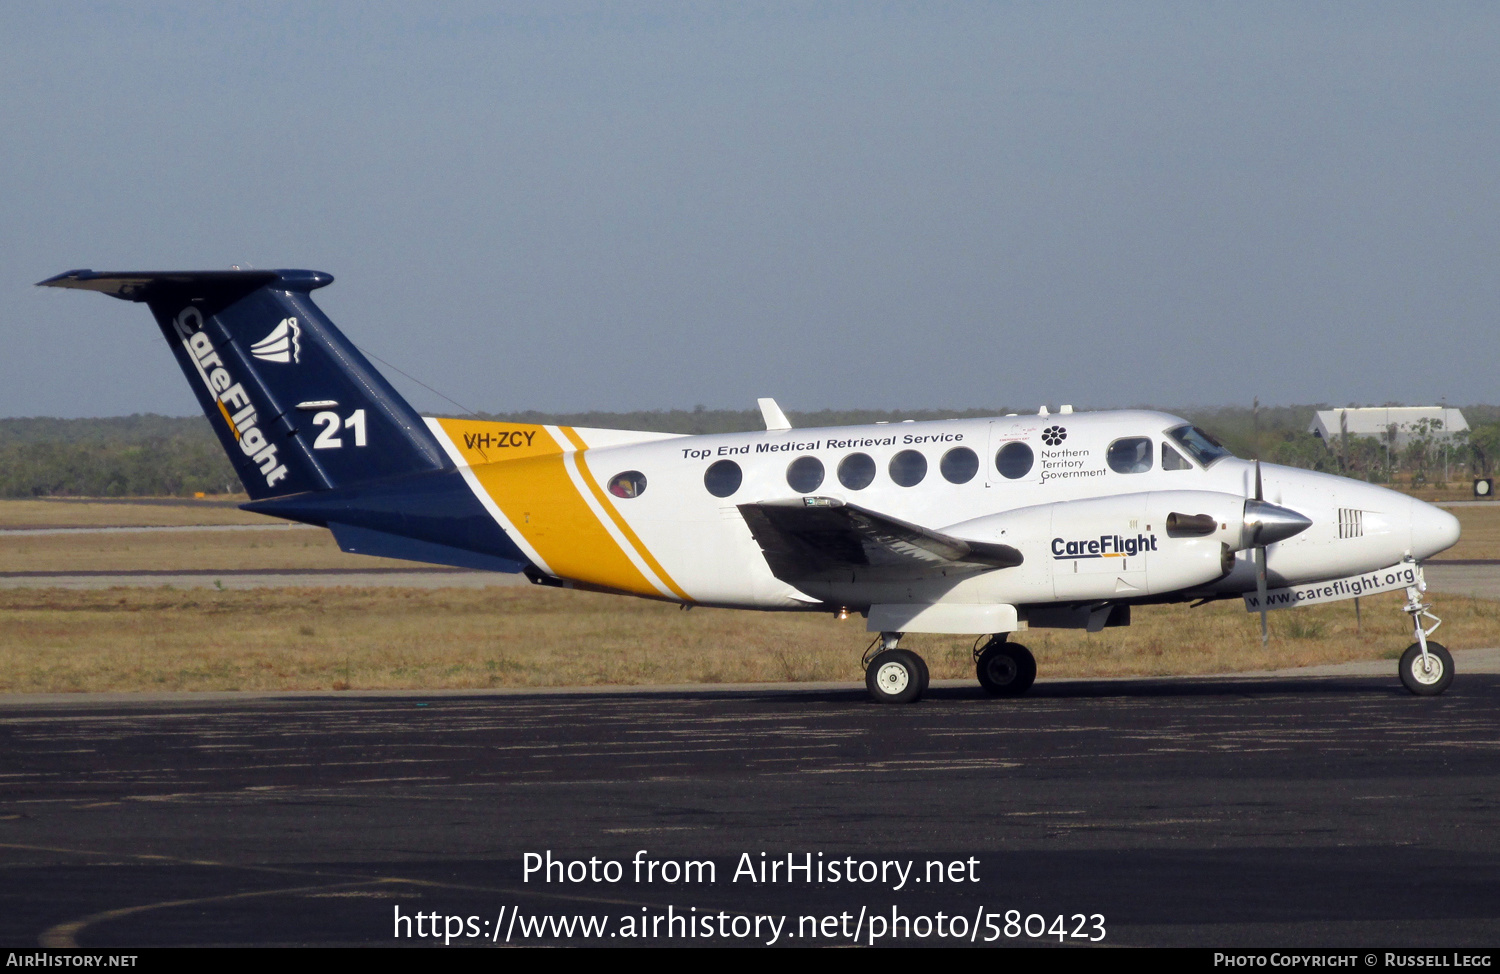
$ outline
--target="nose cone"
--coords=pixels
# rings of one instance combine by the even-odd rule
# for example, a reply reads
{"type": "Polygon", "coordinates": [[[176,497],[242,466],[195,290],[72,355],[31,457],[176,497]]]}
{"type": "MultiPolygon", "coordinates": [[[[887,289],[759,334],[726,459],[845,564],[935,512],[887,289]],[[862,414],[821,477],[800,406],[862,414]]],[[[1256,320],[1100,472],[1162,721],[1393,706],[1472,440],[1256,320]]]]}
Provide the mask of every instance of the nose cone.
{"type": "Polygon", "coordinates": [[[1296,511],[1263,501],[1249,499],[1244,504],[1244,519],[1243,546],[1250,547],[1269,545],[1294,536],[1313,524],[1310,519],[1296,511]]]}
{"type": "Polygon", "coordinates": [[[1411,526],[1411,543],[1413,555],[1419,560],[1427,558],[1451,547],[1458,541],[1460,534],[1459,520],[1451,514],[1428,503],[1412,500],[1410,516],[1411,526]]]}

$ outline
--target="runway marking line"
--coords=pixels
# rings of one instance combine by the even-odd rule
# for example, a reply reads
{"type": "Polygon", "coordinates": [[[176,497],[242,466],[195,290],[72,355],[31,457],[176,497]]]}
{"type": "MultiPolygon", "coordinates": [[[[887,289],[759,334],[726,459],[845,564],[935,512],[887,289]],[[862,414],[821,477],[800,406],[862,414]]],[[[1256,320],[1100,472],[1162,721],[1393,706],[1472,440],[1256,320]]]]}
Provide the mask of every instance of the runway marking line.
{"type": "Polygon", "coordinates": [[[95,924],[153,910],[285,894],[289,895],[379,885],[406,885],[428,888],[615,906],[664,909],[669,905],[665,902],[559,893],[545,891],[483,886],[400,877],[380,876],[370,877],[352,873],[326,873],[286,867],[248,865],[161,855],[76,849],[19,843],[0,843],[0,849],[40,851],[117,860],[121,858],[296,876],[349,877],[347,882],[243,892],[206,897],[164,901],[103,911],[47,928],[39,937],[39,947],[77,949],[76,936],[83,930],[95,924]]]}
{"type": "Polygon", "coordinates": [[[239,900],[285,894],[309,893],[404,881],[400,880],[372,880],[360,882],[274,889],[152,903],[104,911],[51,927],[39,936],[39,947],[58,949],[78,949],[77,935],[86,928],[95,924],[153,910],[239,900]]]}

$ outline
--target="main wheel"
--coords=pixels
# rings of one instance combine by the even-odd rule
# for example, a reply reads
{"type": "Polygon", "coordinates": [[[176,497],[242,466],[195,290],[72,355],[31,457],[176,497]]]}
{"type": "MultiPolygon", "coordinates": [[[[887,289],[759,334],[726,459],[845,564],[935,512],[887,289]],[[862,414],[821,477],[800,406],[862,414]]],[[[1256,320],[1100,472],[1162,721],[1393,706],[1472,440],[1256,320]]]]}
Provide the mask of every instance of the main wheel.
{"type": "Polygon", "coordinates": [[[926,689],[927,673],[924,662],[916,654],[906,650],[895,649],[881,652],[872,659],[867,668],[867,689],[873,699],[883,703],[908,703],[917,701],[926,689]]]}
{"type": "Polygon", "coordinates": [[[921,690],[918,697],[925,696],[930,684],[930,673],[929,668],[924,659],[920,654],[912,653],[920,667],[921,677],[921,690]]]}
{"type": "Polygon", "coordinates": [[[1412,693],[1418,695],[1438,695],[1446,690],[1453,679],[1454,665],[1450,653],[1439,643],[1428,641],[1428,665],[1424,666],[1420,643],[1414,643],[1405,650],[1399,663],[1399,675],[1404,686],[1412,693]]]}
{"type": "Polygon", "coordinates": [[[980,654],[976,662],[976,669],[978,680],[986,691],[995,696],[1017,696],[1025,693],[1034,683],[1037,670],[1035,659],[1028,649],[1021,644],[1006,642],[991,642],[980,654]]]}

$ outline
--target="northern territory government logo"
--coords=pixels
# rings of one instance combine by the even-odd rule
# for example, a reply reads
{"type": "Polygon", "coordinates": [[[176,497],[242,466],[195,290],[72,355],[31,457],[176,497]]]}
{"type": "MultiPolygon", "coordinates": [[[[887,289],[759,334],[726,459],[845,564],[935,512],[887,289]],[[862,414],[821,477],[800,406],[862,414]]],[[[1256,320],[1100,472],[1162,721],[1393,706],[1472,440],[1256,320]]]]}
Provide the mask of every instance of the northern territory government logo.
{"type": "Polygon", "coordinates": [[[284,318],[266,337],[251,345],[251,352],[257,359],[285,364],[300,362],[300,328],[295,317],[284,318]]]}

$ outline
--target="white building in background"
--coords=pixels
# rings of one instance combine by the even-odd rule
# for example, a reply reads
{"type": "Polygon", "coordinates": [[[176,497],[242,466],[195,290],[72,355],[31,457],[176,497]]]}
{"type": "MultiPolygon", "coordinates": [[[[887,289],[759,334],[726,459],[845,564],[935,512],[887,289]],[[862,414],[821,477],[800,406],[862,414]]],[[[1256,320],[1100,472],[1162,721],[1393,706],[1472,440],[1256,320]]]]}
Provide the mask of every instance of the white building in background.
{"type": "Polygon", "coordinates": [[[1345,430],[1350,437],[1371,437],[1383,443],[1389,431],[1394,431],[1393,448],[1400,449],[1421,431],[1423,420],[1427,423],[1428,434],[1435,443],[1443,443],[1454,435],[1470,429],[1459,408],[1432,406],[1428,407],[1382,407],[1334,409],[1317,411],[1307,431],[1321,438],[1330,449],[1336,449],[1345,430]]]}

